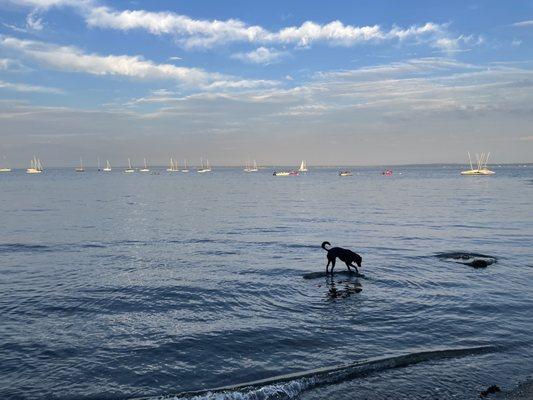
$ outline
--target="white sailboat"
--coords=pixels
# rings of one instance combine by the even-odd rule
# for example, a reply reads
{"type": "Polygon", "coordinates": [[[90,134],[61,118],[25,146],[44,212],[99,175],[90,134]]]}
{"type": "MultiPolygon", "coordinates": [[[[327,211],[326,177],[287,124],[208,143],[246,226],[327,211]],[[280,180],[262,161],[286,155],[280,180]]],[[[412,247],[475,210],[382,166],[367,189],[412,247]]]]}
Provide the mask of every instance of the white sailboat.
{"type": "Polygon", "coordinates": [[[487,165],[490,154],[490,152],[486,154],[481,152],[481,155],[476,154],[477,163],[477,167],[478,168],[474,169],[471,158],[469,151],[468,155],[470,166],[470,170],[461,171],[461,175],[491,175],[496,173],[488,169],[487,165]]]}
{"type": "Polygon", "coordinates": [[[85,172],[85,170],[83,166],[82,158],[80,156],[80,166],[76,168],[75,169],[76,172],[85,172]]]}
{"type": "MultiPolygon", "coordinates": [[[[0,167],[0,172],[11,172],[11,168],[8,166],[4,167],[0,167]]],[[[6,158],[6,156],[3,156],[4,161],[6,158]]]]}
{"type": "Polygon", "coordinates": [[[307,165],[305,160],[302,160],[298,171],[301,172],[308,172],[307,165]]]}
{"type": "Polygon", "coordinates": [[[179,171],[178,166],[177,160],[175,163],[172,157],[170,159],[170,163],[169,168],[166,169],[166,171],[171,172],[177,172],[179,171]]]}
{"type": "Polygon", "coordinates": [[[35,174],[42,173],[43,171],[42,165],[40,159],[39,159],[34,156],[34,157],[30,162],[30,167],[26,169],[26,173],[31,174],[35,174]]]}
{"type": "Polygon", "coordinates": [[[135,170],[131,165],[131,161],[129,157],[128,159],[128,168],[123,171],[126,173],[134,173],[135,171],[135,170]]]}
{"type": "Polygon", "coordinates": [[[111,170],[111,166],[108,160],[106,160],[106,167],[104,168],[103,169],[104,172],[111,172],[112,168],[111,170]]]}
{"type": "Polygon", "coordinates": [[[202,158],[201,160],[201,168],[197,171],[200,173],[204,173],[211,172],[212,170],[209,164],[209,162],[207,158],[206,163],[204,167],[203,160],[202,158]]]}
{"type": "Polygon", "coordinates": [[[143,172],[150,172],[150,170],[147,166],[147,161],[145,157],[144,159],[144,168],[142,168],[138,171],[143,172]]]}
{"type": "Polygon", "coordinates": [[[258,170],[257,164],[255,160],[254,160],[252,165],[248,162],[244,170],[246,172],[257,172],[258,170]]]}
{"type": "Polygon", "coordinates": [[[185,159],[184,162],[184,169],[180,172],[186,173],[190,172],[189,171],[187,164],[187,159],[185,159]]]}

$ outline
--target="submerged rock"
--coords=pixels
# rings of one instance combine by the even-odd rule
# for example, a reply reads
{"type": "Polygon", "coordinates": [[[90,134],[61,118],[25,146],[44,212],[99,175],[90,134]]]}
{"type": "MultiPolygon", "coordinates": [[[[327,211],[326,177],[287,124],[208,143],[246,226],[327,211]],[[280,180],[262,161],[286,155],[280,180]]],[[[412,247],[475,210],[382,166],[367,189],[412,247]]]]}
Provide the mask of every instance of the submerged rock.
{"type": "Polygon", "coordinates": [[[486,398],[488,395],[493,394],[499,392],[501,392],[501,389],[496,385],[492,385],[485,390],[481,392],[479,397],[482,398],[486,398]]]}
{"type": "Polygon", "coordinates": [[[486,255],[477,253],[457,252],[450,252],[446,253],[439,253],[434,256],[445,261],[449,261],[466,265],[470,266],[477,269],[481,268],[485,268],[497,262],[497,258],[493,256],[486,255]]]}
{"type": "Polygon", "coordinates": [[[489,265],[490,265],[486,260],[478,259],[468,263],[466,264],[469,265],[473,267],[474,268],[485,268],[489,265]]]}

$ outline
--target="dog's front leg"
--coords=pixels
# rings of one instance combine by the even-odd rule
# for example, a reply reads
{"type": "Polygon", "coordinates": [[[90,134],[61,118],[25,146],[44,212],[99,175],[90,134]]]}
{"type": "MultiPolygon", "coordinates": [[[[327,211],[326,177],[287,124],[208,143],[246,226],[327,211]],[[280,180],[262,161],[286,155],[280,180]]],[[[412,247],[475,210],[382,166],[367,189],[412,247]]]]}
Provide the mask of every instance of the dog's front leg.
{"type": "Polygon", "coordinates": [[[355,268],[357,276],[358,274],[359,276],[359,272],[357,266],[353,264],[350,265],[355,268]]]}
{"type": "Polygon", "coordinates": [[[326,276],[328,273],[328,268],[331,262],[332,261],[328,259],[328,262],[326,266],[326,276]]]}

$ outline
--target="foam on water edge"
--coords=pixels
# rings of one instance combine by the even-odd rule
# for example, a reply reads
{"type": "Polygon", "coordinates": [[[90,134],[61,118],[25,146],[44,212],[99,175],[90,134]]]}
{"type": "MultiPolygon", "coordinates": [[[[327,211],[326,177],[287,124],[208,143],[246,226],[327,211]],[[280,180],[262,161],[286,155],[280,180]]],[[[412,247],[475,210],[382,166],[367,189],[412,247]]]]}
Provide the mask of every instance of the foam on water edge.
{"type": "Polygon", "coordinates": [[[176,400],[246,400],[293,399],[306,390],[325,385],[338,383],[368,374],[394,368],[406,367],[421,362],[438,360],[448,358],[461,357],[495,351],[497,347],[491,346],[480,346],[476,347],[470,347],[430,350],[389,357],[378,357],[352,363],[288,374],[236,385],[193,392],[186,392],[177,394],[139,398],[137,400],[171,399],[176,400]]]}

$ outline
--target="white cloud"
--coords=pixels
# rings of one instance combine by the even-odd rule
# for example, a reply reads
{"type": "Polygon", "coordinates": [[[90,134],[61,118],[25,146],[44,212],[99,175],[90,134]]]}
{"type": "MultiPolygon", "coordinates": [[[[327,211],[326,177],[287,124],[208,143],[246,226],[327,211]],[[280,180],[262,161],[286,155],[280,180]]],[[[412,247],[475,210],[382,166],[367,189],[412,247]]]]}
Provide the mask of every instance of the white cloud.
{"type": "Polygon", "coordinates": [[[5,58],[0,58],[0,70],[8,70],[13,66],[14,60],[9,59],[5,58]]]}
{"type": "Polygon", "coordinates": [[[395,40],[403,41],[411,39],[424,40],[433,42],[448,37],[447,24],[429,23],[402,28],[396,26],[388,30],[384,29],[378,25],[366,26],[346,25],[339,21],[335,21],[325,24],[319,24],[308,20],[299,26],[292,26],[283,28],[278,31],[270,31],[262,26],[254,25],[249,25],[237,19],[221,20],[205,20],[193,19],[188,16],[169,12],[153,12],[142,10],[130,10],[118,11],[105,6],[84,9],[84,16],[88,26],[121,30],[143,29],[155,35],[170,34],[175,35],[177,42],[188,48],[198,47],[205,48],[235,42],[243,42],[259,44],[290,44],[303,47],[319,42],[323,42],[332,45],[349,46],[366,42],[377,42],[395,40]]]}
{"type": "Polygon", "coordinates": [[[26,21],[26,25],[28,29],[36,31],[41,31],[43,28],[43,24],[42,19],[37,15],[39,14],[35,11],[34,11],[27,15],[26,21]]]}
{"type": "MultiPolygon", "coordinates": [[[[187,48],[206,48],[238,42],[260,45],[292,45],[300,47],[308,47],[315,43],[324,43],[335,46],[352,46],[364,43],[379,43],[387,41],[409,41],[428,44],[445,52],[456,51],[460,44],[466,39],[462,36],[455,37],[448,31],[449,25],[430,22],[424,24],[405,27],[394,26],[388,30],[379,25],[359,26],[345,24],[338,20],[323,24],[307,21],[298,26],[288,26],[274,32],[258,25],[250,25],[238,19],[216,20],[194,19],[188,16],[167,11],[156,12],[143,10],[117,10],[107,6],[100,5],[94,0],[7,0],[26,7],[32,7],[39,10],[62,6],[72,6],[83,17],[89,26],[126,31],[136,29],[141,29],[155,35],[173,35],[178,43],[187,48]]],[[[531,21],[514,24],[519,26],[527,24],[531,21]]]]}
{"type": "Polygon", "coordinates": [[[278,62],[288,53],[280,51],[275,49],[263,47],[260,47],[252,51],[245,53],[237,53],[232,55],[232,58],[240,60],[249,63],[268,65],[278,62]]]}
{"type": "Polygon", "coordinates": [[[471,35],[461,35],[455,38],[451,37],[443,37],[436,40],[432,45],[437,48],[447,53],[452,53],[460,51],[464,51],[464,47],[468,45],[470,46],[475,45],[479,45],[484,44],[485,40],[482,35],[477,36],[471,35]]]}
{"type": "Polygon", "coordinates": [[[31,85],[18,83],[12,83],[0,80],[0,89],[4,89],[11,90],[19,92],[24,92],[47,93],[60,94],[65,93],[61,89],[49,87],[31,85]]]}
{"type": "Polygon", "coordinates": [[[512,24],[512,26],[519,27],[533,27],[533,20],[525,20],[527,21],[523,21],[512,24]]]}
{"type": "Polygon", "coordinates": [[[169,57],[169,60],[176,61],[182,60],[184,58],[176,56],[171,56],[173,57],[169,57]]]}
{"type": "Polygon", "coordinates": [[[8,58],[0,58],[0,71],[19,72],[25,71],[29,71],[31,70],[20,62],[20,61],[8,58]]]}
{"type": "Polygon", "coordinates": [[[207,89],[212,88],[252,88],[262,86],[272,86],[278,83],[274,81],[241,79],[217,73],[212,73],[196,68],[177,67],[171,64],[157,64],[140,56],[88,54],[73,46],[60,46],[37,41],[23,40],[14,37],[0,36],[0,47],[17,52],[50,68],[63,71],[85,73],[96,75],[111,75],[152,80],[173,80],[186,85],[207,89]]]}

